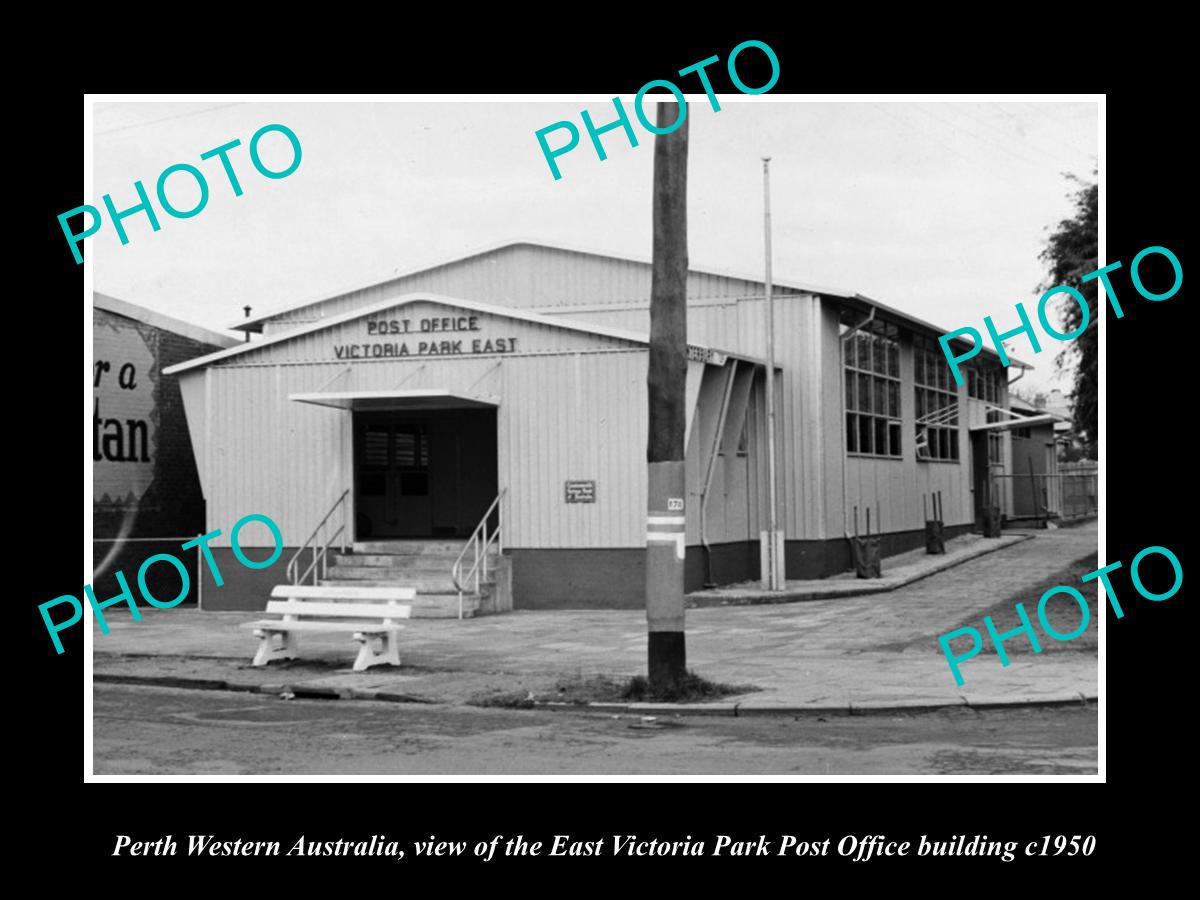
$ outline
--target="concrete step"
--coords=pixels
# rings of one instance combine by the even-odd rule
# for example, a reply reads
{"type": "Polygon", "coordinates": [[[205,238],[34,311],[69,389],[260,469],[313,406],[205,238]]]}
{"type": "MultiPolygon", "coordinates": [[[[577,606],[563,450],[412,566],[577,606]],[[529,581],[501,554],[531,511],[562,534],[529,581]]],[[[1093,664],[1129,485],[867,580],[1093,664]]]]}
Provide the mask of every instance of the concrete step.
{"type": "Polygon", "coordinates": [[[456,556],[468,542],[466,537],[460,539],[436,540],[408,540],[355,542],[351,545],[355,554],[371,554],[395,556],[405,556],[435,554],[433,555],[448,554],[452,557],[456,556]]]}
{"type": "MultiPolygon", "coordinates": [[[[449,578],[423,581],[416,581],[409,579],[397,579],[384,581],[372,580],[345,580],[334,578],[327,578],[319,581],[320,586],[369,587],[373,586],[382,587],[411,587],[416,589],[419,595],[453,593],[457,596],[457,592],[449,578]]],[[[495,584],[491,582],[481,582],[481,593],[488,594],[495,584]]]]}
{"type": "MultiPolygon", "coordinates": [[[[458,618],[459,610],[458,594],[441,594],[419,595],[416,602],[412,604],[411,617],[416,619],[439,618],[458,618]]],[[[480,614],[481,599],[470,595],[463,595],[462,610],[463,618],[473,618],[480,614]]]]}
{"type": "Polygon", "coordinates": [[[349,580],[381,580],[402,581],[406,579],[427,580],[434,579],[451,580],[451,565],[418,567],[406,566],[358,566],[338,564],[328,567],[327,577],[349,580]]]}
{"type": "MultiPolygon", "coordinates": [[[[354,557],[342,557],[329,560],[329,568],[344,572],[444,572],[448,574],[454,567],[454,559],[447,557],[388,557],[388,562],[363,563],[354,557]]],[[[488,571],[497,567],[497,561],[501,557],[494,557],[487,560],[488,571]]],[[[463,559],[463,567],[469,569],[474,560],[463,559]]]]}
{"type": "Polygon", "coordinates": [[[366,567],[367,566],[403,566],[412,565],[433,566],[444,565],[448,570],[458,555],[457,551],[453,553],[388,554],[336,554],[331,557],[331,562],[342,565],[366,567]]]}

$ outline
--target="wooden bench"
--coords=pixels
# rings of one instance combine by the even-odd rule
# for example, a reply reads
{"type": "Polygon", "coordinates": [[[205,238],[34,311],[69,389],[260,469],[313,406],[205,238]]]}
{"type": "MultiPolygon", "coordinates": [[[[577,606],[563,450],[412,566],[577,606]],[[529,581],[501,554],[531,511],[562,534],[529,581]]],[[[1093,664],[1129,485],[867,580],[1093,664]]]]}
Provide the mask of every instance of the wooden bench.
{"type": "Polygon", "coordinates": [[[268,602],[266,613],[283,616],[276,620],[266,619],[244,624],[243,628],[252,628],[260,643],[252,665],[263,666],[273,660],[296,658],[297,632],[348,632],[361,645],[352,669],[359,672],[377,664],[400,665],[397,642],[398,632],[404,628],[394,620],[410,618],[411,606],[399,602],[414,599],[417,592],[413,588],[282,585],[274,588],[270,596],[277,599],[268,602]],[[360,602],[334,602],[339,600],[360,602]]]}

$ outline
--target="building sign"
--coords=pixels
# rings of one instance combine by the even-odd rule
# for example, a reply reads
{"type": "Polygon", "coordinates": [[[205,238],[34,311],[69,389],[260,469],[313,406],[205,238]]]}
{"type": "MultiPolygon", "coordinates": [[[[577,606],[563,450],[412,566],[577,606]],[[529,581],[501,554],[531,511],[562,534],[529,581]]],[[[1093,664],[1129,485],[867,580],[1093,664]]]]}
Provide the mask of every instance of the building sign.
{"type": "Polygon", "coordinates": [[[471,332],[481,332],[479,317],[474,315],[458,315],[420,318],[370,319],[366,321],[366,335],[377,340],[360,343],[333,345],[336,359],[361,359],[395,357],[423,357],[465,355],[487,355],[516,352],[518,340],[513,336],[470,336],[471,332]],[[380,336],[400,336],[398,340],[378,340],[380,336]]]}
{"type": "Polygon", "coordinates": [[[727,359],[727,355],[718,351],[689,344],[687,347],[686,358],[691,361],[694,361],[717,365],[724,365],[727,359]]]}
{"type": "Polygon", "coordinates": [[[137,505],[153,479],[156,426],[154,395],[156,380],[154,352],[135,324],[99,317],[94,320],[93,413],[93,493],[96,501],[137,505]]]}
{"type": "Polygon", "coordinates": [[[565,484],[565,503],[596,503],[596,482],[592,480],[567,480],[565,484]]]}

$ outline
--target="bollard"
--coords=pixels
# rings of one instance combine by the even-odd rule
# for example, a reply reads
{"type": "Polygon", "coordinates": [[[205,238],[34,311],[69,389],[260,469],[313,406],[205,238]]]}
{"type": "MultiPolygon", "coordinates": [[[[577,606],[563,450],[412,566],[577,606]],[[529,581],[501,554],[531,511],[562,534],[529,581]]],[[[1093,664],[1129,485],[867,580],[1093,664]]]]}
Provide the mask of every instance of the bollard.
{"type": "Polygon", "coordinates": [[[925,508],[925,542],[927,555],[940,555],[945,554],[944,532],[944,522],[941,512],[941,492],[939,491],[931,494],[934,511],[933,519],[928,518],[928,503],[923,494],[923,504],[925,508]]]}
{"type": "Polygon", "coordinates": [[[866,517],[867,535],[863,537],[858,536],[857,505],[854,509],[855,536],[851,544],[853,562],[857,577],[861,579],[877,578],[881,577],[880,540],[878,536],[872,537],[870,533],[870,509],[866,509],[866,517]]]}

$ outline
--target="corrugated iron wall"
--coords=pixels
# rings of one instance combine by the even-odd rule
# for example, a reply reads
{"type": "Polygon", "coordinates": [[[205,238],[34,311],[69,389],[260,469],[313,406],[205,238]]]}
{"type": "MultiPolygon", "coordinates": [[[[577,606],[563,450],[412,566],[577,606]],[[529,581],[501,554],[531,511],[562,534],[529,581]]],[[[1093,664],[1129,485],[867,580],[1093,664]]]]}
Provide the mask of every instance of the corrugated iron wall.
{"type": "Polygon", "coordinates": [[[437,388],[497,397],[499,484],[510,487],[502,512],[508,545],[514,547],[633,547],[644,543],[646,350],[642,348],[522,356],[307,363],[297,361],[217,366],[208,369],[206,482],[209,524],[225,532],[214,544],[228,546],[228,526],[248,513],[265,513],[278,523],[288,546],[300,544],[352,479],[350,412],[288,400],[289,394],[318,391],[343,370],[330,391],[368,390],[437,388]],[[596,503],[565,503],[567,479],[596,480],[596,503]]]}
{"type": "Polygon", "coordinates": [[[510,547],[634,547],[644,545],[646,474],[645,452],[646,438],[645,393],[648,354],[643,350],[635,352],[529,358],[505,364],[503,371],[503,399],[500,409],[500,447],[501,483],[510,485],[504,522],[512,523],[504,541],[510,547]],[[565,503],[565,481],[575,479],[596,481],[596,503],[565,503]]]}
{"type": "MultiPolygon", "coordinates": [[[[827,404],[826,375],[821,363],[823,341],[830,339],[822,322],[821,300],[816,295],[785,293],[775,298],[775,357],[781,376],[777,389],[777,454],[783,522],[786,538],[809,540],[841,535],[840,529],[830,534],[827,529],[825,474],[829,462],[824,453],[827,404]]],[[[767,333],[764,298],[756,296],[689,301],[688,341],[759,358],[765,357],[767,333]]],[[[648,307],[611,310],[545,310],[557,316],[643,332],[648,329],[648,307]]],[[[762,524],[755,524],[751,530],[755,539],[762,524]]],[[[765,421],[761,445],[765,449],[765,421]]],[[[836,391],[840,381],[829,382],[836,391]]],[[[710,529],[716,524],[710,517],[710,529]]],[[[839,463],[835,455],[830,462],[839,463]]]]}

